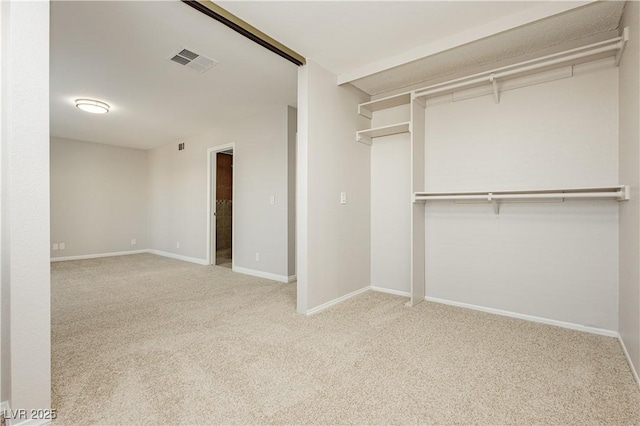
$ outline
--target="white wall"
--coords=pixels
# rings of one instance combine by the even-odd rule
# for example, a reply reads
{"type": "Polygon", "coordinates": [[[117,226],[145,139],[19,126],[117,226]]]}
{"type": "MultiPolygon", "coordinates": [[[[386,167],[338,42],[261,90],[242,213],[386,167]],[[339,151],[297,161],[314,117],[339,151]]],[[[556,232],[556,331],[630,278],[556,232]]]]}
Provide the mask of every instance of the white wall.
{"type": "Polygon", "coordinates": [[[288,198],[287,166],[288,142],[288,109],[284,106],[265,110],[261,116],[253,116],[202,135],[183,139],[175,143],[149,151],[149,225],[148,232],[150,249],[187,257],[207,263],[207,180],[207,149],[235,142],[234,161],[233,257],[235,267],[288,277],[288,227],[287,220],[288,198]],[[178,142],[185,142],[185,150],[177,151],[178,142]],[[255,261],[255,253],[260,253],[260,262],[255,261]],[[275,196],[275,205],[270,204],[271,195],[275,196]]]}
{"type": "MultiPolygon", "coordinates": [[[[5,265],[9,265],[9,244],[8,231],[9,227],[8,214],[8,207],[2,202],[0,208],[0,401],[7,401],[10,397],[11,376],[10,363],[10,282],[9,269],[5,265]]],[[[8,79],[6,75],[7,71],[9,40],[9,2],[0,2],[0,196],[3,200],[9,189],[8,182],[9,175],[8,146],[8,114],[7,110],[8,104],[8,98],[3,94],[8,93],[8,79]]]]}
{"type": "Polygon", "coordinates": [[[0,173],[2,184],[1,222],[2,318],[2,397],[15,409],[48,409],[51,401],[50,333],[49,196],[49,6],[48,2],[2,2],[1,34],[2,38],[2,55],[0,61],[0,76],[2,80],[1,115],[0,173]]]}
{"type": "Polygon", "coordinates": [[[289,106],[287,110],[287,122],[288,150],[287,154],[288,170],[288,201],[288,212],[287,216],[288,230],[288,276],[292,277],[296,275],[296,226],[296,213],[295,209],[296,205],[296,149],[297,127],[297,110],[289,106]]]}
{"type": "Polygon", "coordinates": [[[304,313],[333,300],[370,285],[370,212],[371,200],[370,167],[371,163],[369,146],[355,142],[355,131],[368,127],[369,123],[357,114],[357,104],[369,100],[367,96],[351,88],[336,86],[337,76],[324,69],[312,61],[308,61],[306,65],[299,68],[298,91],[298,174],[297,199],[298,225],[297,229],[298,291],[298,312],[304,313]],[[340,192],[347,192],[347,204],[340,204],[340,192]]]}
{"type": "Polygon", "coordinates": [[[51,251],[52,258],[83,255],[120,252],[147,248],[147,151],[58,138],[51,138],[51,243],[65,242],[65,250],[51,251]],[[131,244],[131,239],[136,239],[136,245],[131,244]]]}
{"type": "Polygon", "coordinates": [[[619,331],[630,358],[635,367],[636,371],[640,371],[640,193],[639,189],[640,181],[640,57],[640,6],[638,2],[627,2],[624,13],[621,27],[630,26],[630,39],[620,64],[619,73],[619,131],[620,135],[619,152],[620,182],[631,186],[631,201],[622,204],[620,209],[619,248],[620,255],[619,316],[619,331]]]}
{"type": "MultiPolygon", "coordinates": [[[[411,136],[406,133],[373,139],[371,150],[371,286],[406,293],[410,292],[411,282],[410,266],[411,252],[411,136]]],[[[371,127],[378,127],[411,120],[409,105],[374,112],[371,127]]]]}
{"type": "MultiPolygon", "coordinates": [[[[603,201],[574,201],[562,203],[523,203],[503,204],[497,217],[489,204],[428,203],[426,210],[426,296],[614,331],[618,329],[618,203],[603,201]]],[[[430,100],[426,112],[426,191],[457,191],[598,186],[618,184],[618,87],[617,70],[611,61],[575,67],[574,77],[501,93],[500,104],[495,105],[491,95],[452,103],[448,97],[430,100]]]]}

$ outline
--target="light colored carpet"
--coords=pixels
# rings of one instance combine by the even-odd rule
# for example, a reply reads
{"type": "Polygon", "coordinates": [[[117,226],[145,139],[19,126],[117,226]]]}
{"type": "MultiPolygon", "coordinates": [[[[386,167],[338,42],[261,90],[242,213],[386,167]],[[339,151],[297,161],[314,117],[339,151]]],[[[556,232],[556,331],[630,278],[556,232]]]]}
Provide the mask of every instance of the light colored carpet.
{"type": "Polygon", "coordinates": [[[225,268],[200,266],[147,254],[52,264],[53,404],[60,417],[53,424],[404,424],[640,424],[640,394],[617,340],[428,302],[407,309],[404,297],[368,292],[309,318],[295,313],[295,286],[237,274],[225,268]]]}

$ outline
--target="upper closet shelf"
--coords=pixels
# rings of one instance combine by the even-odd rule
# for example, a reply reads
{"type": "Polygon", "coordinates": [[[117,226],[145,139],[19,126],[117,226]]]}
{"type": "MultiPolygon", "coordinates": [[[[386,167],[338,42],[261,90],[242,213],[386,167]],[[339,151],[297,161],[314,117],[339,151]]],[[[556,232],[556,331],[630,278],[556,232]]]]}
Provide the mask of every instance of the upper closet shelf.
{"type": "Polygon", "coordinates": [[[418,192],[414,193],[414,202],[417,203],[431,201],[470,201],[474,200],[492,202],[495,213],[499,214],[499,202],[512,200],[522,201],[578,199],[589,199],[622,201],[629,200],[629,186],[608,186],[604,187],[572,188],[533,190],[486,191],[480,192],[418,192]]]}
{"type": "Polygon", "coordinates": [[[378,111],[383,109],[392,108],[398,106],[409,104],[411,100],[411,93],[409,92],[384,98],[364,103],[358,106],[358,113],[363,116],[372,120],[373,112],[378,111]]]}
{"type": "Polygon", "coordinates": [[[363,130],[356,132],[357,141],[368,145],[372,145],[372,138],[394,135],[394,134],[405,133],[410,132],[410,122],[403,122],[403,123],[363,130]]]}
{"type": "Polygon", "coordinates": [[[475,74],[419,89],[414,92],[414,98],[422,102],[428,98],[445,95],[462,89],[487,85],[491,86],[495,102],[499,104],[500,94],[500,82],[506,80],[525,76],[543,71],[559,68],[613,56],[616,58],[616,65],[618,65],[622,54],[629,38],[629,30],[625,27],[622,36],[530,60],[480,73],[475,74]]]}

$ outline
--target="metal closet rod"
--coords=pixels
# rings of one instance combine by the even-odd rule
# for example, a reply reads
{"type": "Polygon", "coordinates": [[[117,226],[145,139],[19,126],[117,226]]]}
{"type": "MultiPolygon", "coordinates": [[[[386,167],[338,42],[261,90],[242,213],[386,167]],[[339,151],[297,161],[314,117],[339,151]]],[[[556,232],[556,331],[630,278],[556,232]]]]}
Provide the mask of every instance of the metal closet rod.
{"type": "Polygon", "coordinates": [[[490,83],[494,83],[496,79],[507,77],[514,75],[579,59],[613,50],[620,50],[615,60],[618,64],[622,52],[629,37],[628,28],[625,28],[622,36],[592,44],[549,55],[488,71],[467,76],[441,83],[429,86],[415,91],[415,98],[425,97],[439,93],[462,87],[486,82],[490,83]]]}
{"type": "Polygon", "coordinates": [[[495,192],[491,191],[480,193],[434,193],[418,192],[414,194],[415,202],[426,201],[469,200],[483,200],[487,201],[512,200],[556,199],[611,199],[621,201],[629,199],[629,187],[621,185],[614,187],[598,187],[572,190],[570,189],[546,190],[500,191],[495,192]]]}

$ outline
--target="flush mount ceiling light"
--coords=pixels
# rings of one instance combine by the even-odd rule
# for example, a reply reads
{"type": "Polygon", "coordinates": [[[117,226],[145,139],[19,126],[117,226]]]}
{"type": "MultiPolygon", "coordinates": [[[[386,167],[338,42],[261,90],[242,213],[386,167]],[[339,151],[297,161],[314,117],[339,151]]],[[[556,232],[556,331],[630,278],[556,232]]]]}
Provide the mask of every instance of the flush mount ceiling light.
{"type": "Polygon", "coordinates": [[[76,107],[84,111],[96,114],[101,114],[108,113],[110,109],[109,105],[103,102],[97,100],[89,99],[76,99],[75,102],[76,107]]]}

